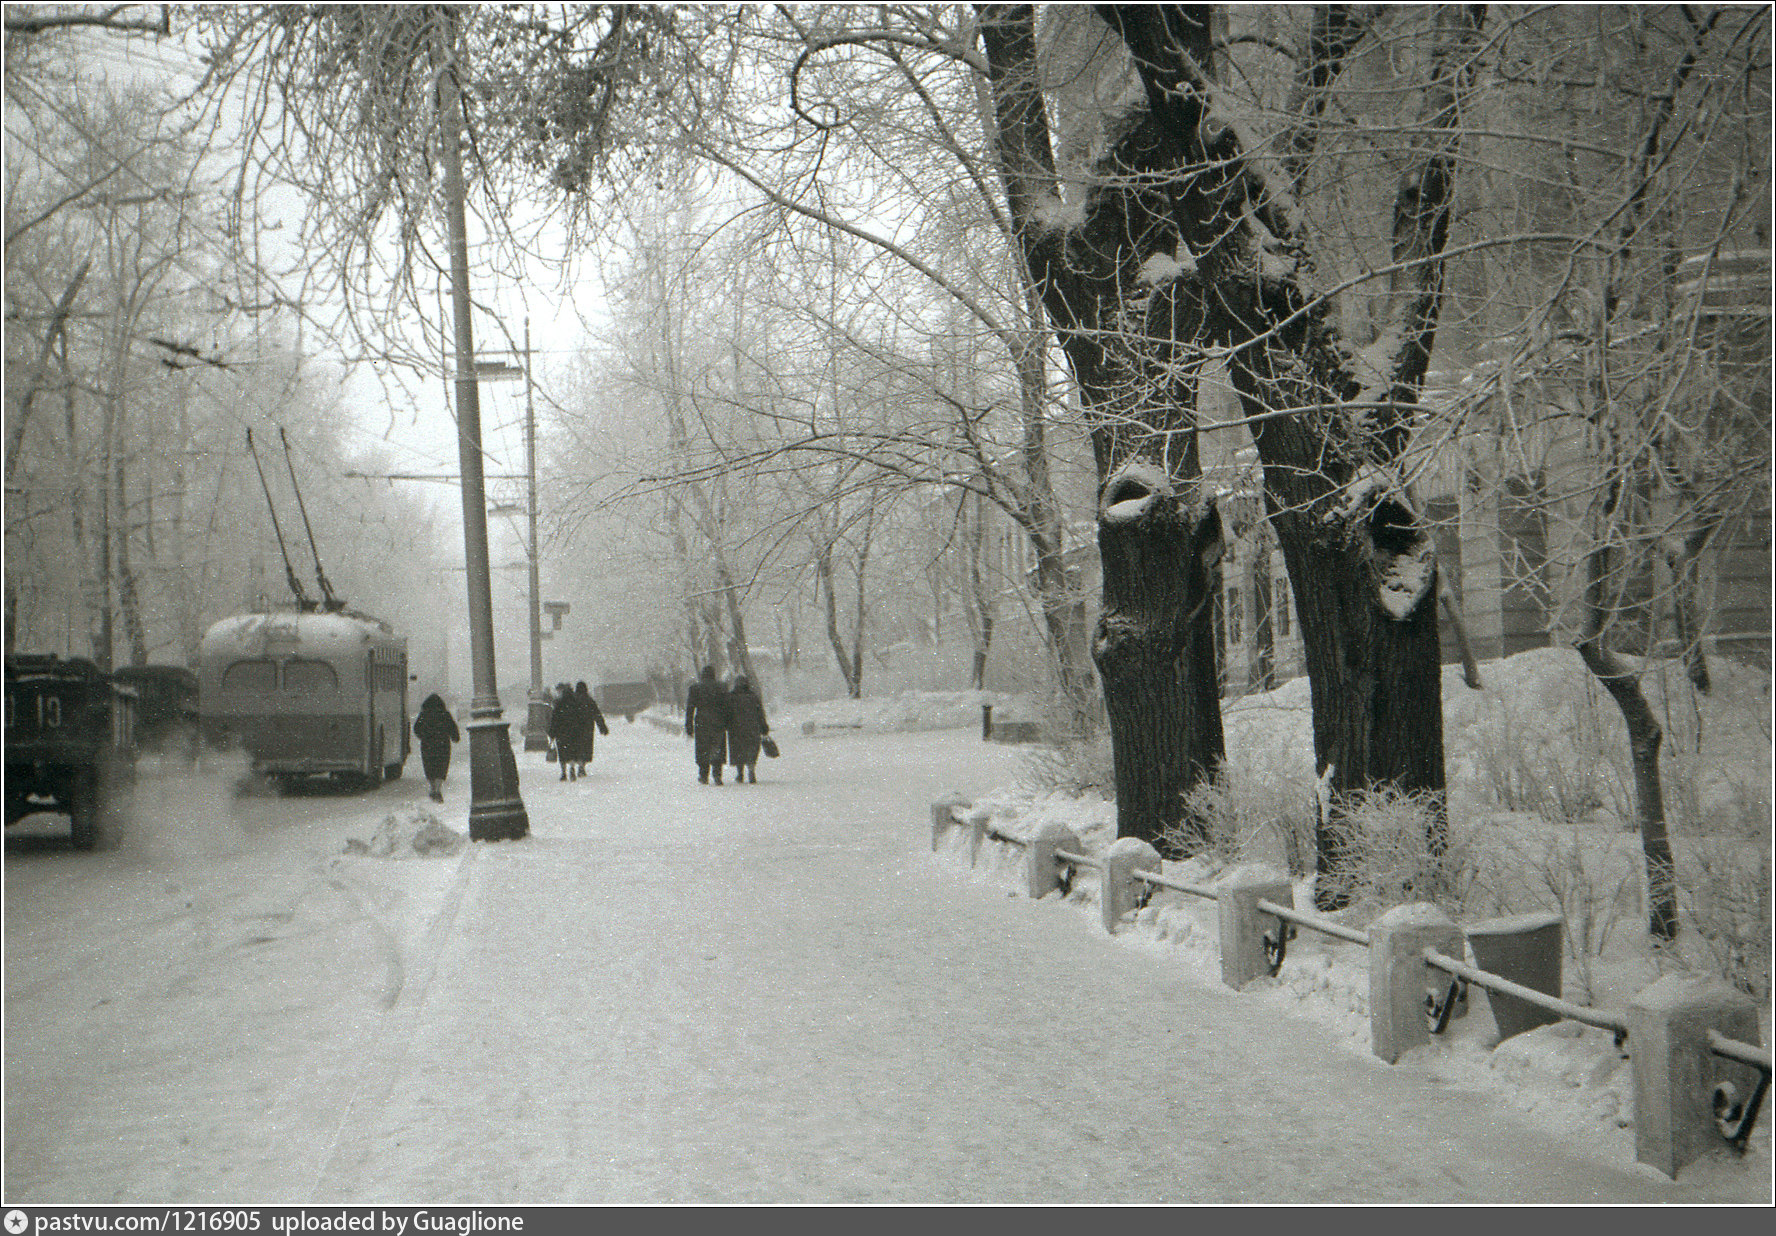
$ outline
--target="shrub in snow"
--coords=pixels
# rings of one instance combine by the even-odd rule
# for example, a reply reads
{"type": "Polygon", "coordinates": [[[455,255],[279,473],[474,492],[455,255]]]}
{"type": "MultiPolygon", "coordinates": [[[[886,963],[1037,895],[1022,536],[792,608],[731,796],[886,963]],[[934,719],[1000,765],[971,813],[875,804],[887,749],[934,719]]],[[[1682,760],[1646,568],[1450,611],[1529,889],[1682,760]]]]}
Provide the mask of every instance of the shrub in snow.
{"type": "MultiPolygon", "coordinates": [[[[1258,862],[1276,865],[1294,876],[1306,874],[1312,867],[1314,822],[1309,797],[1292,784],[1244,775],[1224,764],[1213,781],[1201,783],[1184,794],[1186,818],[1199,823],[1207,844],[1198,851],[1222,864],[1258,862]]],[[[1169,830],[1164,838],[1172,853],[1183,853],[1198,846],[1189,829],[1182,826],[1169,830]]]]}
{"type": "Polygon", "coordinates": [[[1724,832],[1680,845],[1677,867],[1677,883],[1684,925],[1690,927],[1697,961],[1744,993],[1767,1004],[1771,997],[1771,926],[1772,884],[1771,855],[1763,833],[1747,829],[1739,834],[1724,832]]]}
{"type": "Polygon", "coordinates": [[[1023,756],[1022,784],[1033,790],[1082,796],[1093,793],[1112,798],[1115,790],[1112,749],[1107,733],[1087,741],[1030,748],[1023,756]]]}
{"type": "Polygon", "coordinates": [[[1351,905],[1371,915],[1409,903],[1431,903],[1453,916],[1460,915],[1477,873],[1472,831],[1452,822],[1446,830],[1443,853],[1433,853],[1429,841],[1435,814],[1440,808],[1436,795],[1385,787],[1349,795],[1339,816],[1329,819],[1324,827],[1331,836],[1328,852],[1336,856],[1336,870],[1323,878],[1346,895],[1351,905]]]}

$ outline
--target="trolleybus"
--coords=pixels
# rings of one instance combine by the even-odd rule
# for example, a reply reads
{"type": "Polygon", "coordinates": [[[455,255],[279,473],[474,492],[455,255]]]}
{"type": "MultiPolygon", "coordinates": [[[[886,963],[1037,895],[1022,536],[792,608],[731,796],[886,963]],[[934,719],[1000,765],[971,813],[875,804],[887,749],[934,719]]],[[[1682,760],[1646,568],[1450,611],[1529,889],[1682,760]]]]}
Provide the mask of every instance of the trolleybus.
{"type": "Polygon", "coordinates": [[[370,786],[399,777],[410,748],[406,639],[381,620],[353,611],[298,610],[240,614],[212,625],[201,642],[198,668],[200,729],[207,747],[239,749],[248,756],[255,771],[286,784],[308,776],[327,775],[338,781],[370,786]]]}

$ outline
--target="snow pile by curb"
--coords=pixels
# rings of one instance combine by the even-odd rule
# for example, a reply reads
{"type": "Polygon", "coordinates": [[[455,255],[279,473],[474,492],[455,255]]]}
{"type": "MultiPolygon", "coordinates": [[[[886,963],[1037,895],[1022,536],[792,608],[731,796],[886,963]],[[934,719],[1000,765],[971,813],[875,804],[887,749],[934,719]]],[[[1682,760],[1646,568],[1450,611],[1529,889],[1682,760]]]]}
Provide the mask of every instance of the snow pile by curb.
{"type": "Polygon", "coordinates": [[[446,826],[430,811],[416,804],[410,804],[385,816],[368,843],[352,837],[346,841],[344,851],[346,855],[399,859],[418,857],[449,857],[459,853],[468,838],[446,826]]]}

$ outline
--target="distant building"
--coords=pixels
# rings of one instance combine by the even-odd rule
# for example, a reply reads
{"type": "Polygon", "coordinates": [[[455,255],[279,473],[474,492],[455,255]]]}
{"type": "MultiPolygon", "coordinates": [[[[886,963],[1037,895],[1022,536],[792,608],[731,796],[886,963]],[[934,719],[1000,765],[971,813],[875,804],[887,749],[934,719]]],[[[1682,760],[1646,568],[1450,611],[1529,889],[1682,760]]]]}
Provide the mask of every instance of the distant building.
{"type": "MultiPolygon", "coordinates": [[[[1414,478],[1415,496],[1436,540],[1440,576],[1477,660],[1490,660],[1576,638],[1586,532],[1583,478],[1598,471],[1587,453],[1572,385],[1582,378],[1577,356],[1571,369],[1514,386],[1514,399],[1545,399],[1562,415],[1522,416],[1499,396],[1462,402],[1463,391],[1483,389],[1488,372],[1481,367],[1433,375],[1431,398],[1464,406],[1466,425],[1414,478]]],[[[1226,536],[1214,616],[1224,694],[1239,695],[1272,687],[1304,673],[1298,627],[1282,556],[1264,515],[1261,475],[1248,437],[1238,431],[1201,435],[1205,482],[1216,489],[1226,536]]],[[[1765,425],[1762,466],[1767,474],[1771,404],[1770,267],[1768,250],[1691,259],[1678,268],[1675,301],[1696,310],[1696,351],[1743,406],[1730,413],[1765,425]]],[[[1769,666],[1771,654],[1772,520],[1767,488],[1750,509],[1735,511],[1700,556],[1696,582],[1703,649],[1769,666]]],[[[1611,634],[1616,647],[1630,653],[1676,651],[1678,635],[1669,565],[1652,542],[1623,563],[1627,623],[1611,634]]],[[[1033,563],[1026,535],[1002,512],[985,503],[987,565],[1006,598],[1018,606],[1033,605],[1033,563]]],[[[1094,623],[1102,592],[1094,527],[1083,518],[1068,526],[1068,561],[1094,623]]],[[[1221,405],[1225,420],[1240,416],[1232,391],[1210,381],[1201,395],[1205,410],[1221,405]]],[[[1001,626],[994,658],[1036,635],[1026,621],[1001,626]]],[[[1444,663],[1460,660],[1455,629],[1444,606],[1438,609],[1444,663]]],[[[1674,514],[1670,500],[1647,494],[1649,523],[1674,514]]]]}
{"type": "MultiPolygon", "coordinates": [[[[1577,639],[1589,477],[1597,475],[1577,414],[1519,416],[1496,395],[1469,405],[1465,431],[1415,479],[1420,507],[1434,529],[1441,578],[1461,618],[1475,658],[1484,660],[1577,639]]],[[[1226,694],[1259,690],[1303,673],[1299,641],[1280,553],[1264,519],[1257,466],[1249,448],[1204,468],[1221,491],[1223,521],[1230,534],[1215,619],[1226,694]]],[[[1770,267],[1768,250],[1687,260],[1678,270],[1677,303],[1696,309],[1696,351],[1735,405],[1722,413],[1765,427],[1747,446],[1763,451],[1762,468],[1768,474],[1771,400],[1770,267]]],[[[1770,492],[1756,488],[1752,506],[1730,512],[1698,560],[1695,584],[1703,650],[1770,665],[1772,560],[1770,492]]],[[[1617,647],[1630,653],[1675,652],[1680,646],[1671,563],[1651,535],[1634,553],[1619,555],[1626,622],[1611,635],[1617,647]]],[[[1577,358],[1571,371],[1516,387],[1516,398],[1537,397],[1576,412],[1577,358]]],[[[1676,528],[1678,508],[1669,496],[1643,494],[1645,522],[1653,529],[1676,528]]],[[[1454,629],[1445,611],[1439,613],[1444,663],[1459,660],[1454,629]]],[[[1448,384],[1451,402],[1483,375],[1470,371],[1448,384]]]]}

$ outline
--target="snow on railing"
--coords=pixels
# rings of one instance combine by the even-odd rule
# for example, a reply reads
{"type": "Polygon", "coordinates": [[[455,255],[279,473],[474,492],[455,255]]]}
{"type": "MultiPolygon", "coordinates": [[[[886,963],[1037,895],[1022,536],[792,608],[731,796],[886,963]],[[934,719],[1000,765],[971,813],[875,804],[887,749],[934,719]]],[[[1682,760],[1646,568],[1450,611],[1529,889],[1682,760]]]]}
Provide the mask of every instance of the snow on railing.
{"type": "Polygon", "coordinates": [[[1637,1159],[1670,1175],[1723,1142],[1742,1154],[1771,1083],[1771,1052],[1760,1046],[1756,1004],[1717,978],[1669,974],[1635,996],[1625,1016],[1560,999],[1564,922],[1558,915],[1515,916],[1461,927],[1428,902],[1392,908],[1364,931],[1293,906],[1293,885],[1284,872],[1243,866],[1211,885],[1192,884],[1162,876],[1160,856],[1149,843],[1121,838],[1099,856],[1088,854],[1070,828],[1049,822],[1027,837],[1006,832],[957,794],[932,804],[933,851],[947,830],[960,824],[970,829],[970,866],[987,839],[1023,849],[1028,894],[1035,900],[1057,890],[1068,896],[1079,870],[1097,871],[1103,922],[1108,933],[1161,888],[1217,902],[1223,982],[1237,989],[1278,973],[1299,927],[1365,947],[1369,954],[1372,1051],[1390,1063],[1444,1031],[1470,984],[1489,992],[1501,1039],[1561,1019],[1610,1030],[1633,1063],[1637,1159]],[[1461,959],[1471,950],[1479,965],[1461,959]]]}

